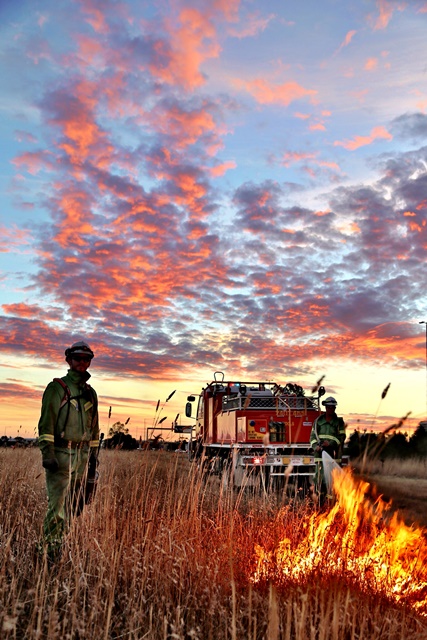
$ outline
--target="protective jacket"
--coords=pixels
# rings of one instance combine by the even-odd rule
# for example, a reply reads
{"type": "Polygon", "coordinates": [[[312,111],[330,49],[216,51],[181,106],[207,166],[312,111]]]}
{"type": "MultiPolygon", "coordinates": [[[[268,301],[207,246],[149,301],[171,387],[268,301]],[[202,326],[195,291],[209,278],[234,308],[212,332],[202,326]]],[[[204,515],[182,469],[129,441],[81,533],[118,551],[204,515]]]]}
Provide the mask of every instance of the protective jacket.
{"type": "Polygon", "coordinates": [[[321,460],[321,452],[317,454],[317,450],[320,444],[325,440],[329,441],[330,444],[327,450],[331,449],[335,456],[342,448],[346,437],[345,430],[345,424],[343,418],[339,417],[335,415],[331,421],[327,421],[325,414],[321,414],[315,421],[312,428],[310,439],[310,446],[315,450],[315,460],[321,460]]]}
{"type": "Polygon", "coordinates": [[[81,373],[70,370],[62,379],[64,386],[57,380],[50,382],[46,388],[43,396],[41,414],[38,426],[39,437],[38,442],[44,458],[54,457],[56,451],[66,452],[77,448],[87,450],[97,450],[99,443],[98,404],[96,392],[87,383],[91,375],[87,372],[81,373]]]}

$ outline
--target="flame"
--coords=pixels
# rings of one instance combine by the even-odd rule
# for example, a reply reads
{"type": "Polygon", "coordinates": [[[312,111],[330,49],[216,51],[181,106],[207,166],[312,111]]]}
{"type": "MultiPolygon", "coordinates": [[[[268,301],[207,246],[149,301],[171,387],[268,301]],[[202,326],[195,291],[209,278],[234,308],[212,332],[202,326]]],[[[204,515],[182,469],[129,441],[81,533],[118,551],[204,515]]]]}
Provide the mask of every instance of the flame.
{"type": "Polygon", "coordinates": [[[423,616],[427,616],[427,543],[424,531],[416,526],[408,527],[397,513],[391,514],[388,506],[380,499],[374,502],[368,497],[369,483],[354,478],[349,469],[333,471],[335,503],[329,511],[306,514],[302,526],[298,528],[300,537],[297,541],[294,534],[285,535],[274,549],[268,550],[259,545],[255,545],[255,569],[251,578],[253,583],[267,582],[280,585],[332,578],[344,579],[356,585],[363,591],[377,593],[399,603],[405,603],[423,616]]]}

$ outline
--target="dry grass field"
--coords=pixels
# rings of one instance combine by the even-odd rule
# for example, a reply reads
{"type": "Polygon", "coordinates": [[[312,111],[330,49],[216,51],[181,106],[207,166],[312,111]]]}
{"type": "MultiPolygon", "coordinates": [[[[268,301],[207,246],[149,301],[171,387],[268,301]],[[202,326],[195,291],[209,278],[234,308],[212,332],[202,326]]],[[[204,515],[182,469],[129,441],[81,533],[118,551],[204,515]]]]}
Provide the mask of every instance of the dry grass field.
{"type": "MultiPolygon", "coordinates": [[[[282,496],[227,490],[217,477],[203,478],[181,453],[101,451],[100,484],[94,501],[73,525],[67,537],[61,560],[52,568],[35,551],[47,505],[39,451],[0,449],[0,635],[2,639],[120,640],[260,639],[279,640],[419,640],[427,638],[426,584],[418,563],[410,569],[418,589],[406,598],[390,596],[394,573],[380,564],[384,583],[380,582],[374,564],[369,565],[373,580],[365,566],[358,578],[349,561],[338,557],[341,515],[338,511],[319,537],[326,516],[315,513],[309,501],[285,501],[282,496]],[[300,551],[298,569],[286,569],[283,559],[292,547],[300,551]],[[318,545],[320,554],[313,553],[318,545]]],[[[363,527],[363,538],[375,543],[380,524],[363,527]]],[[[399,584],[402,594],[407,586],[399,584]]]]}
{"type": "Polygon", "coordinates": [[[408,524],[415,523],[427,529],[427,460],[414,458],[405,460],[391,459],[383,461],[378,460],[366,462],[360,465],[360,474],[375,487],[377,495],[382,495],[382,500],[391,501],[392,509],[397,509],[408,524]]]}

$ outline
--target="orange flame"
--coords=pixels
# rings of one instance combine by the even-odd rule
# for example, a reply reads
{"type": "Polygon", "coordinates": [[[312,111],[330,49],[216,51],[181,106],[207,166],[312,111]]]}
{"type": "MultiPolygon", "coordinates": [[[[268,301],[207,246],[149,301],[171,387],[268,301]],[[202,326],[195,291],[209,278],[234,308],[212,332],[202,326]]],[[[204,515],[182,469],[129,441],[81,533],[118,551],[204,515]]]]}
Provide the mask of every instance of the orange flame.
{"type": "Polygon", "coordinates": [[[282,584],[310,582],[315,578],[340,578],[353,583],[363,590],[378,593],[398,603],[404,603],[427,617],[427,544],[423,530],[414,526],[408,527],[397,514],[391,515],[387,506],[379,499],[373,503],[368,497],[369,483],[354,478],[349,470],[333,472],[334,491],[337,500],[328,512],[314,513],[306,517],[303,528],[303,539],[292,542],[291,537],[284,537],[274,550],[268,551],[259,545],[255,545],[256,567],[251,579],[254,583],[269,582],[278,585],[282,584]]]}

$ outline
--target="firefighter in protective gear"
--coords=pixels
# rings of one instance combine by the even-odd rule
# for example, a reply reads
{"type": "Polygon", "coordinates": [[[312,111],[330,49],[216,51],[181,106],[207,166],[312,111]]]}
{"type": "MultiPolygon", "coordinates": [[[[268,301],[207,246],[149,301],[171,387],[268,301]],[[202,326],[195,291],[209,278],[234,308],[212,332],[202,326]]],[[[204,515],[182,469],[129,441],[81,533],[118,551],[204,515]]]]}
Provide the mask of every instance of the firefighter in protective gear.
{"type": "Polygon", "coordinates": [[[321,403],[325,407],[325,411],[314,421],[310,437],[310,446],[314,450],[316,469],[314,477],[314,490],[319,497],[320,501],[323,502],[327,494],[324,472],[322,461],[322,452],[325,451],[339,464],[341,463],[341,457],[346,436],[345,431],[345,424],[343,418],[337,416],[336,412],[337,402],[335,398],[330,396],[321,403]]]}
{"type": "Polygon", "coordinates": [[[96,391],[87,383],[90,377],[88,370],[94,354],[86,342],[80,340],[64,351],[69,368],[66,377],[55,379],[49,383],[44,392],[38,429],[39,435],[38,442],[42,455],[42,464],[45,469],[48,500],[48,507],[43,527],[43,541],[47,548],[48,558],[58,558],[65,532],[73,516],[80,514],[85,503],[90,501],[89,486],[94,487],[94,481],[97,473],[99,438],[98,403],[96,391]]]}

